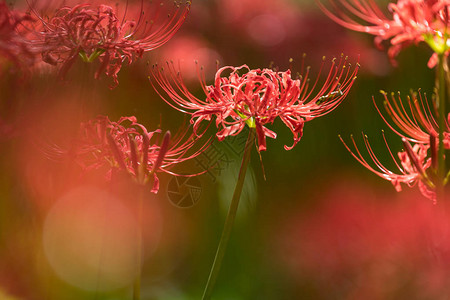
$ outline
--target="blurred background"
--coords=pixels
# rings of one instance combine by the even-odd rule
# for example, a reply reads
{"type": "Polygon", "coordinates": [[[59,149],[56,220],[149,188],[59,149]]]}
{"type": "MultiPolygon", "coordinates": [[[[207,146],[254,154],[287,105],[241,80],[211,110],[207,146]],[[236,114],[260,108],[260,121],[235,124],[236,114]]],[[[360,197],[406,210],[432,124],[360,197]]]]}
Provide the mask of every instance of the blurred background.
{"type": "MultiPolygon", "coordinates": [[[[347,142],[354,133],[356,142],[365,150],[361,133],[367,134],[378,159],[397,172],[381,135],[382,129],[393,152],[402,150],[401,140],[383,123],[372,102],[382,103],[381,91],[406,93],[419,89],[431,95],[434,87],[434,71],[425,67],[431,52],[422,45],[405,49],[398,57],[398,67],[391,66],[386,53],[375,48],[372,36],[348,31],[327,18],[312,0],[194,0],[186,22],[170,41],[119,71],[119,86],[109,90],[110,78],[93,79],[94,66],[77,61],[62,81],[51,66],[43,67],[25,76],[14,71],[14,67],[4,62],[0,65],[0,153],[0,299],[130,299],[135,271],[137,225],[134,213],[135,189],[126,182],[103,183],[97,175],[80,178],[69,152],[81,122],[102,114],[116,121],[122,116],[134,116],[149,129],[178,130],[189,123],[188,117],[165,103],[153,89],[149,81],[149,66],[171,60],[179,63],[188,88],[200,98],[202,93],[197,77],[195,60],[204,67],[207,83],[212,83],[218,60],[219,66],[247,64],[251,68],[277,66],[283,71],[290,67],[289,59],[293,58],[293,69],[300,68],[303,53],[315,76],[325,55],[327,68],[331,59],[345,53],[351,62],[362,64],[358,77],[345,101],[334,112],[305,124],[304,137],[292,151],[286,151],[282,146],[293,143],[291,134],[279,120],[269,127],[278,134],[277,140],[268,139],[267,151],[261,154],[266,180],[257,153],[253,152],[237,220],[212,299],[449,299],[450,259],[446,217],[413,186],[398,194],[391,184],[373,174],[354,160],[339,139],[338,134],[347,142]]],[[[141,299],[183,300],[199,299],[208,276],[236,180],[246,134],[214,143],[207,152],[176,170],[180,173],[208,172],[191,179],[162,175],[159,194],[146,193],[144,220],[144,253],[141,299]]]]}

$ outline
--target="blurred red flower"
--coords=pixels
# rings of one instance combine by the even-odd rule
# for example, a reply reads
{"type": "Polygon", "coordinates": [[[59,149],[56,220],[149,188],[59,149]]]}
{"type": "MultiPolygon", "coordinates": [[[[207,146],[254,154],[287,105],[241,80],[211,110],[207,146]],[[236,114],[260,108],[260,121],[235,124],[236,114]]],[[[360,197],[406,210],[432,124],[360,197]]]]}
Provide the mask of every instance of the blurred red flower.
{"type": "MultiPolygon", "coordinates": [[[[169,170],[175,165],[184,162],[197,156],[207,147],[208,143],[203,144],[199,149],[193,150],[193,146],[198,139],[193,135],[187,136],[186,131],[172,139],[170,132],[166,132],[159,143],[157,136],[161,136],[161,130],[148,131],[144,126],[138,123],[135,117],[121,117],[118,122],[111,122],[107,116],[100,116],[93,120],[81,124],[81,135],[77,143],[75,154],[75,159],[85,171],[106,167],[108,177],[111,177],[112,170],[116,169],[124,171],[131,175],[139,184],[146,184],[153,180],[152,192],[157,193],[159,189],[159,180],[157,176],[157,172],[164,172],[173,175],[179,175],[169,170]]],[[[194,176],[203,173],[200,173],[182,176],[194,176]]]]}
{"type": "Polygon", "coordinates": [[[183,78],[186,83],[197,81],[196,65],[195,61],[201,61],[205,71],[209,71],[204,75],[207,80],[214,78],[216,62],[218,61],[222,61],[222,58],[213,46],[204,38],[199,35],[185,34],[179,34],[166,44],[157,54],[158,61],[177,61],[181,72],[184,74],[183,78]]]}
{"type": "Polygon", "coordinates": [[[255,7],[253,0],[221,0],[217,2],[219,15],[226,24],[241,34],[244,33],[250,38],[253,43],[256,43],[263,47],[278,45],[287,39],[291,39],[299,29],[295,28],[299,16],[297,7],[292,1],[283,1],[260,0],[255,7]]]}
{"type": "Polygon", "coordinates": [[[305,212],[292,210],[288,215],[284,215],[280,227],[276,229],[275,240],[271,242],[277,250],[278,257],[275,261],[275,265],[288,272],[292,280],[315,285],[318,295],[312,298],[332,298],[339,294],[339,299],[446,299],[449,293],[450,251],[450,241],[448,215],[412,192],[399,194],[401,198],[392,197],[360,182],[355,178],[342,178],[342,173],[338,173],[340,178],[325,191],[319,193],[318,206],[305,212]]]}
{"type": "Polygon", "coordinates": [[[402,49],[413,43],[418,43],[424,41],[432,48],[435,53],[428,63],[429,67],[434,67],[437,58],[436,53],[441,53],[448,52],[449,47],[447,33],[450,25],[448,12],[450,5],[447,0],[398,0],[397,3],[390,3],[388,7],[392,17],[387,17],[373,0],[356,1],[338,0],[330,0],[333,8],[331,11],[319,2],[320,7],[325,13],[329,17],[339,24],[352,30],[369,33],[376,36],[375,41],[376,45],[380,47],[384,41],[390,40],[390,46],[388,52],[390,59],[395,65],[395,58],[402,49]]]}
{"type": "Polygon", "coordinates": [[[32,22],[32,18],[28,15],[15,10],[11,10],[4,1],[0,1],[0,56],[2,56],[16,64],[24,67],[30,64],[34,60],[35,54],[27,37],[27,33],[26,24],[32,22]]]}
{"type": "MultiPolygon", "coordinates": [[[[58,7],[55,13],[47,15],[39,12],[39,7],[31,7],[41,22],[40,29],[33,44],[41,50],[43,61],[53,65],[60,65],[60,74],[64,76],[79,56],[84,62],[92,62],[98,58],[100,63],[95,74],[96,79],[103,73],[112,78],[115,84],[111,87],[117,86],[118,82],[117,74],[125,62],[129,64],[142,56],[144,52],[152,50],[159,47],[168,41],[182,25],[189,11],[191,2],[186,0],[183,4],[180,0],[173,2],[165,1],[143,1],[136,2],[119,2],[111,6],[103,4],[87,3],[80,3],[73,6],[58,7]]],[[[50,0],[46,5],[46,10],[53,5],[50,0]]]]}

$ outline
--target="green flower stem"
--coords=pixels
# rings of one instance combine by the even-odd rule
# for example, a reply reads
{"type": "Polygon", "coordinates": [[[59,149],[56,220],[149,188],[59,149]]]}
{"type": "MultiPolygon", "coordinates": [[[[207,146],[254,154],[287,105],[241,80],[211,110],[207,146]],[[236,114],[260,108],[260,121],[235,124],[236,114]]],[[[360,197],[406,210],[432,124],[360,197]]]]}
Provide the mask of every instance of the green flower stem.
{"type": "Polygon", "coordinates": [[[255,128],[249,128],[249,135],[246,142],[243,156],[238,178],[234,192],[221,237],[207,283],[205,287],[202,299],[204,300],[211,299],[212,292],[217,279],[229,239],[236,215],[245,178],[246,173],[250,159],[252,146],[254,142],[256,132],[255,128]]]}
{"type": "Polygon", "coordinates": [[[139,192],[138,190],[137,209],[138,232],[137,239],[137,254],[136,258],[137,264],[136,263],[137,268],[137,272],[135,280],[133,286],[133,300],[140,300],[141,273],[142,271],[141,265],[142,261],[142,234],[143,206],[143,202],[145,194],[145,186],[140,185],[138,186],[139,192]]]}
{"type": "Polygon", "coordinates": [[[86,53],[82,50],[78,53],[80,57],[81,57],[84,62],[91,63],[102,54],[106,51],[103,49],[97,49],[88,57],[86,53]]]}
{"type": "Polygon", "coordinates": [[[444,146],[443,142],[444,140],[445,118],[446,114],[445,107],[446,102],[445,93],[446,95],[445,86],[445,72],[444,68],[445,58],[445,54],[441,53],[443,54],[439,54],[438,71],[438,80],[439,84],[438,89],[438,115],[439,133],[438,137],[439,141],[438,152],[438,170],[437,191],[437,195],[438,201],[444,199],[444,181],[446,176],[445,165],[445,159],[444,146]]]}

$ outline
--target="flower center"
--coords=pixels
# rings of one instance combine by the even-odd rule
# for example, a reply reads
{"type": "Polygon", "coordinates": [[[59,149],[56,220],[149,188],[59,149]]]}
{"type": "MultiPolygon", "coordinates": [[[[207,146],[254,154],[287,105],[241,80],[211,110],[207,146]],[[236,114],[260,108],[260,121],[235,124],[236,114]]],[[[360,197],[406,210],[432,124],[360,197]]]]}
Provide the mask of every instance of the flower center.
{"type": "Polygon", "coordinates": [[[450,49],[450,44],[449,35],[445,32],[443,33],[439,31],[437,31],[433,34],[424,34],[424,40],[430,47],[434,52],[438,54],[442,54],[446,52],[446,51],[450,49]]]}
{"type": "MultiPolygon", "coordinates": [[[[249,127],[250,128],[255,128],[256,126],[255,118],[253,117],[248,117],[239,111],[240,110],[235,109],[236,114],[238,114],[241,119],[245,120],[245,122],[249,127]]],[[[246,109],[248,109],[248,106],[245,106],[246,109]]]]}
{"type": "Polygon", "coordinates": [[[86,52],[83,50],[82,49],[79,53],[79,55],[85,63],[86,62],[90,63],[92,62],[97,58],[103,53],[106,52],[104,51],[106,50],[97,48],[96,50],[91,53],[91,55],[87,56],[86,52]]]}

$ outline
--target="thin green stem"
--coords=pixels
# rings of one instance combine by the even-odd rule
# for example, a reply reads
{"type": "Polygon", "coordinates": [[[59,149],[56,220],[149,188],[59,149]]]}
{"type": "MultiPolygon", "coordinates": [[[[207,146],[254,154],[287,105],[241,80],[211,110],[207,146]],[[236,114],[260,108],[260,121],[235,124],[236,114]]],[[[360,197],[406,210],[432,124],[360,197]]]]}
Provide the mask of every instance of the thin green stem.
{"type": "Polygon", "coordinates": [[[223,259],[230,236],[236,215],[244,182],[247,169],[251,154],[251,149],[255,139],[255,128],[249,128],[249,135],[246,142],[244,152],[236,186],[234,192],[221,237],[216,253],[215,257],[202,298],[204,300],[211,299],[212,292],[218,276],[223,259]]]}
{"type": "Polygon", "coordinates": [[[139,189],[137,202],[137,218],[138,224],[137,247],[137,254],[136,258],[137,264],[136,263],[137,268],[137,272],[135,280],[133,286],[133,300],[140,300],[140,296],[141,276],[142,270],[141,266],[142,260],[142,231],[143,209],[143,203],[145,192],[145,186],[138,185],[138,189],[139,189]]]}
{"type": "Polygon", "coordinates": [[[438,140],[439,138],[438,151],[438,168],[437,193],[437,197],[439,202],[444,199],[444,182],[446,174],[445,166],[444,139],[444,132],[446,124],[445,119],[446,114],[445,113],[446,96],[445,86],[445,72],[444,68],[445,58],[445,54],[439,54],[438,73],[438,104],[439,116],[438,114],[439,131],[438,140]]]}

